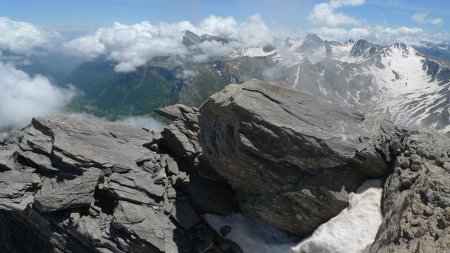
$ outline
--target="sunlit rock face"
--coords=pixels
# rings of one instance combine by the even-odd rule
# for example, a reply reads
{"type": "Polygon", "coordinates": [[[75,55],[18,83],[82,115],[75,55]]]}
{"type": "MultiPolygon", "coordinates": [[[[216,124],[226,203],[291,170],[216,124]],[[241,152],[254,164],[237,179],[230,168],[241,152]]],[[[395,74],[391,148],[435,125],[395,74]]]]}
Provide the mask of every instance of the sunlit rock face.
{"type": "Polygon", "coordinates": [[[214,170],[235,190],[239,193],[237,199],[243,213],[266,221],[279,228],[303,238],[313,233],[316,228],[337,215],[348,206],[349,193],[355,191],[365,180],[381,177],[388,172],[387,163],[390,158],[388,144],[393,138],[394,128],[393,124],[381,115],[370,115],[366,116],[346,110],[323,99],[304,92],[266,83],[253,79],[241,85],[229,85],[223,91],[212,96],[200,107],[199,126],[199,141],[208,160],[214,170]]]}

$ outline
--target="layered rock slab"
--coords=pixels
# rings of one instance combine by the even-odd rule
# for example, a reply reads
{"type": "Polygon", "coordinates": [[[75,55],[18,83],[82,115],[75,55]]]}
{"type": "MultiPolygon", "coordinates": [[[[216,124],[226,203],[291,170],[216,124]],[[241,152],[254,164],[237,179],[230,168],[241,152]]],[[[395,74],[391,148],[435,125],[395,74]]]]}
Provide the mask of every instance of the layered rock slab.
{"type": "Polygon", "coordinates": [[[181,189],[189,184],[190,176],[180,169],[170,154],[152,151],[150,147],[160,142],[161,134],[146,129],[98,120],[57,116],[47,116],[33,119],[31,125],[22,130],[0,137],[0,219],[5,240],[0,245],[0,251],[13,252],[105,252],[237,252],[231,247],[232,243],[222,239],[201,220],[181,189]],[[31,244],[38,248],[22,247],[13,239],[17,238],[29,238],[31,244]],[[198,235],[207,235],[207,240],[198,235]]]}
{"type": "Polygon", "coordinates": [[[200,129],[199,141],[207,159],[217,173],[239,193],[240,207],[244,212],[263,219],[283,229],[301,236],[306,236],[318,226],[336,215],[348,205],[348,192],[353,191],[366,179],[383,176],[387,171],[387,160],[389,160],[389,143],[394,132],[394,125],[378,114],[367,117],[341,109],[327,101],[309,94],[270,84],[254,79],[240,85],[229,85],[222,91],[210,97],[200,109],[199,125],[200,129]]]}

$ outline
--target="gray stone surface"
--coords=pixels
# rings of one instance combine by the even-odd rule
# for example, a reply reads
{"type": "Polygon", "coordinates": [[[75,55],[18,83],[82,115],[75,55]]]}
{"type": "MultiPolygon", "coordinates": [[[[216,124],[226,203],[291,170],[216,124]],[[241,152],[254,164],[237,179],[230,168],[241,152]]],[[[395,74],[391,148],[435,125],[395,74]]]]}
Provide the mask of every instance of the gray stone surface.
{"type": "Polygon", "coordinates": [[[16,154],[15,150],[1,150],[0,148],[0,170],[9,170],[13,169],[14,157],[12,157],[16,154]]]}
{"type": "MultiPolygon", "coordinates": [[[[152,245],[161,252],[166,252],[166,244],[174,244],[173,240],[170,236],[170,231],[175,229],[175,225],[171,222],[169,218],[162,213],[154,211],[152,207],[134,204],[120,200],[114,211],[114,216],[112,224],[113,228],[123,229],[131,234],[135,234],[136,236],[152,245]]],[[[172,251],[170,253],[174,253],[178,251],[172,251]]]]}
{"type": "Polygon", "coordinates": [[[9,171],[0,172],[0,210],[17,211],[21,211],[25,210],[28,204],[32,203],[34,198],[31,192],[33,188],[33,175],[12,170],[7,170],[9,171]]]}
{"type": "Polygon", "coordinates": [[[100,171],[94,168],[93,170],[84,172],[83,175],[77,177],[71,180],[66,180],[54,188],[42,190],[37,194],[35,196],[35,200],[33,206],[42,212],[49,212],[80,207],[90,206],[93,199],[95,190],[99,179],[100,171]]]}
{"type": "Polygon", "coordinates": [[[377,149],[383,146],[380,141],[388,141],[394,125],[376,115],[367,118],[355,113],[348,112],[324,100],[305,93],[270,84],[254,79],[240,85],[229,85],[222,91],[212,96],[201,106],[199,119],[200,133],[200,141],[205,155],[213,167],[239,194],[241,207],[246,213],[263,219],[281,228],[301,236],[310,234],[317,226],[335,216],[348,205],[348,192],[353,191],[364,179],[382,176],[387,172],[387,166],[377,149]]]}
{"type": "MultiPolygon", "coordinates": [[[[151,151],[141,146],[153,141],[153,137],[147,130],[137,127],[102,121],[91,119],[88,120],[75,118],[67,118],[59,116],[53,116],[49,117],[33,119],[32,127],[40,131],[52,139],[52,149],[56,157],[59,158],[64,165],[78,169],[95,165],[102,168],[112,168],[113,166],[140,171],[134,160],[140,157],[148,156],[151,151]]],[[[31,136],[28,142],[34,145],[38,145],[36,138],[31,136]]]]}
{"type": "Polygon", "coordinates": [[[120,199],[128,200],[134,202],[138,202],[144,204],[156,203],[156,201],[162,199],[163,196],[166,190],[164,186],[160,184],[156,184],[152,174],[142,171],[142,172],[122,174],[114,173],[108,177],[108,185],[111,192],[120,199]]]}

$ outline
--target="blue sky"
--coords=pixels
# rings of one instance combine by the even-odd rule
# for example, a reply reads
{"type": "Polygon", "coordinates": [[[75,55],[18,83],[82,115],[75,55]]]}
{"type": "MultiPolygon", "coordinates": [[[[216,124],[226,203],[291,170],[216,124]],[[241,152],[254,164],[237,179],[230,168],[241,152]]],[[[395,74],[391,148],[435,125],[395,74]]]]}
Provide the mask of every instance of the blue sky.
{"type": "MultiPolygon", "coordinates": [[[[288,37],[302,37],[308,33],[314,33],[323,39],[343,42],[349,39],[365,39],[377,44],[384,45],[400,42],[416,46],[431,45],[450,45],[450,1],[436,0],[277,0],[191,0],[4,0],[0,0],[0,33],[12,35],[0,37],[0,50],[27,52],[38,47],[73,49],[81,50],[83,55],[91,57],[110,53],[108,50],[118,46],[141,48],[140,42],[149,40],[145,47],[150,43],[162,43],[166,53],[178,48],[169,48],[180,42],[181,31],[194,30],[198,33],[206,33],[228,37],[254,45],[269,42],[276,38],[281,41],[288,37]]],[[[152,50],[139,53],[154,54],[152,50]]],[[[122,58],[133,58],[131,54],[122,58]]],[[[139,64],[135,61],[129,67],[139,64]]]]}
{"type": "MultiPolygon", "coordinates": [[[[152,22],[164,21],[169,22],[188,20],[195,23],[200,21],[209,15],[226,16],[232,16],[239,20],[243,20],[254,14],[259,14],[271,26],[287,27],[293,29],[308,29],[323,26],[308,19],[316,4],[325,3],[329,1],[305,0],[233,0],[226,1],[214,0],[195,0],[191,1],[181,0],[1,0],[0,16],[8,17],[14,20],[29,22],[47,29],[64,30],[79,30],[94,29],[101,26],[109,26],[116,21],[127,24],[133,24],[145,20],[152,22]]],[[[371,26],[382,25],[388,27],[418,27],[430,32],[443,32],[449,30],[450,14],[450,1],[436,0],[365,0],[363,4],[355,6],[349,5],[339,7],[335,11],[362,21],[359,26],[371,26]],[[426,16],[417,22],[411,17],[416,14],[422,14],[426,16]],[[431,24],[434,19],[442,19],[436,24],[431,24]]],[[[351,27],[356,25],[345,25],[341,27],[351,27]]]]}

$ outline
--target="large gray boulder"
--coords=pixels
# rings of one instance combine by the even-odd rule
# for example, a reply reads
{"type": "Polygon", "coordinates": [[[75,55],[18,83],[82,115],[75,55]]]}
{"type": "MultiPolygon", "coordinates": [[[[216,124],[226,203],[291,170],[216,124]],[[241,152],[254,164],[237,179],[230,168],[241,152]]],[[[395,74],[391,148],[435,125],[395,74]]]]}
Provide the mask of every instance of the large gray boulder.
{"type": "Polygon", "coordinates": [[[348,205],[348,193],[355,190],[365,179],[383,176],[387,171],[386,159],[390,157],[388,148],[394,129],[393,124],[379,115],[365,117],[359,114],[346,111],[327,101],[309,94],[266,83],[253,79],[241,85],[229,85],[222,91],[210,97],[200,109],[199,125],[200,129],[199,139],[204,154],[214,170],[224,178],[239,194],[240,207],[246,213],[263,219],[283,229],[301,236],[306,236],[318,226],[336,215],[348,205]]]}

